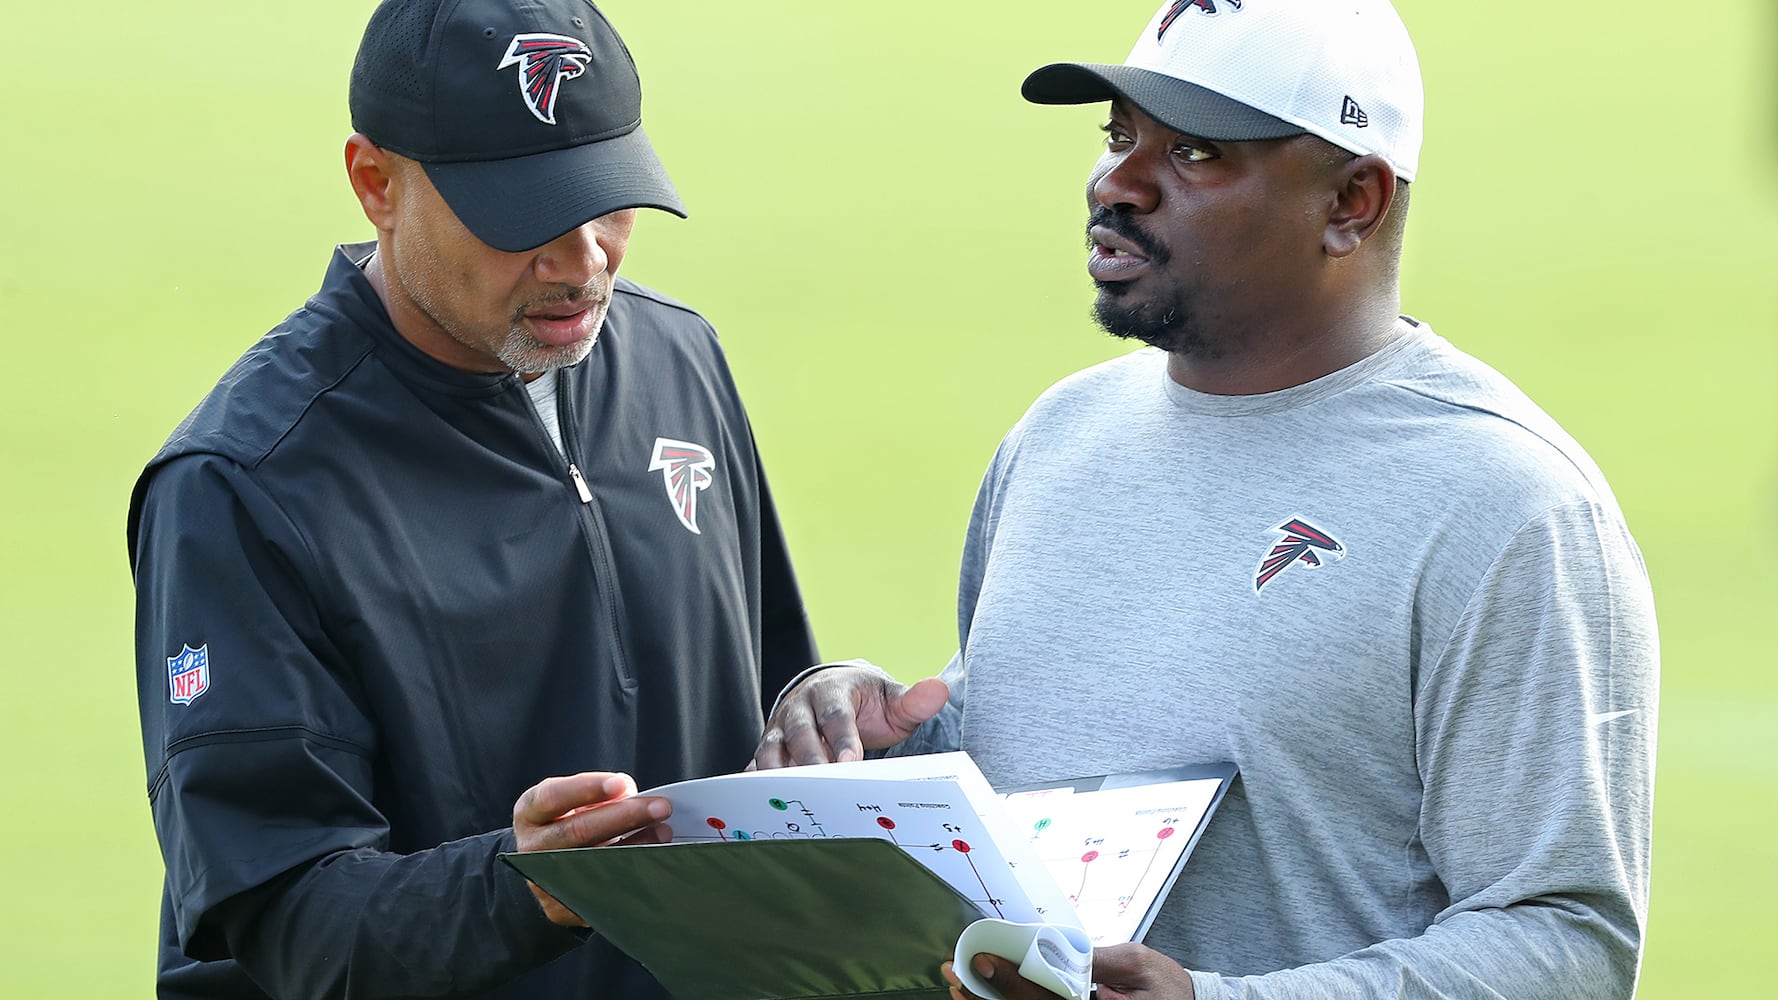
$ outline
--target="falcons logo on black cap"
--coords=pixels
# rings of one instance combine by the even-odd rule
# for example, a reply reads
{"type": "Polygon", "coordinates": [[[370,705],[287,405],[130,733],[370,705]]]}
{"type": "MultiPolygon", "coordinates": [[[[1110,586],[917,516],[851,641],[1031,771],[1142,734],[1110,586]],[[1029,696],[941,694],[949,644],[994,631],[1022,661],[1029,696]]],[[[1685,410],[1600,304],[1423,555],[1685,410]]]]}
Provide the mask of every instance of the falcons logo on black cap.
{"type": "Polygon", "coordinates": [[[555,110],[562,83],[583,74],[593,55],[586,44],[572,37],[547,33],[524,33],[515,35],[498,69],[518,65],[520,91],[531,113],[539,120],[552,126],[556,124],[555,110]]]}
{"type": "Polygon", "coordinates": [[[1291,565],[1299,563],[1308,568],[1319,568],[1323,563],[1316,550],[1332,553],[1336,559],[1344,557],[1344,548],[1336,539],[1300,518],[1293,518],[1275,529],[1283,535],[1262,559],[1258,568],[1255,581],[1256,592],[1291,565]]]}
{"type": "Polygon", "coordinates": [[[657,437],[648,471],[662,471],[666,493],[678,519],[690,532],[702,534],[697,525],[697,494],[713,485],[715,459],[708,449],[698,444],[657,437]]]}

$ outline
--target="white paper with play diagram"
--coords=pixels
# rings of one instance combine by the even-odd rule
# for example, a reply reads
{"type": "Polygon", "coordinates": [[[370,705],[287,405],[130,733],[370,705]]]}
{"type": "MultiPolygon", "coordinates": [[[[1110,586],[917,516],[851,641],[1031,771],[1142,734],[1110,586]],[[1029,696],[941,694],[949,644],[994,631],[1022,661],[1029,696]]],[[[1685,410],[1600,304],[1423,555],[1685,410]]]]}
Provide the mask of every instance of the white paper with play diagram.
{"type": "Polygon", "coordinates": [[[1138,940],[1234,772],[1230,766],[1096,777],[995,792],[966,753],[955,752],[756,771],[677,783],[647,791],[673,801],[675,841],[870,837],[892,841],[992,916],[1023,922],[1050,922],[1085,928],[1096,945],[1138,940]]]}
{"type": "Polygon", "coordinates": [[[1066,896],[1096,946],[1138,940],[1152,918],[1154,908],[1172,881],[1202,819],[1222,785],[1217,778],[1203,778],[1078,792],[1070,788],[1008,793],[1003,804],[1044,868],[1066,896]]]}
{"type": "Polygon", "coordinates": [[[1079,926],[1068,899],[1056,886],[1004,810],[1002,802],[965,752],[767,770],[680,782],[646,791],[672,801],[674,842],[820,839],[839,837],[867,837],[891,841],[981,908],[984,914],[1024,922],[1062,921],[1079,926]]]}
{"type": "Polygon", "coordinates": [[[964,752],[738,773],[671,784],[642,791],[672,803],[672,843],[502,855],[516,868],[563,901],[656,974],[698,995],[745,1000],[761,995],[830,998],[937,978],[933,945],[953,947],[958,972],[979,996],[996,998],[992,984],[974,980],[967,959],[980,950],[1002,955],[1054,993],[1082,1000],[1090,994],[1092,947],[1141,939],[1236,771],[1229,763],[1077,779],[995,791],[964,752]],[[745,927],[771,929],[764,939],[693,933],[699,899],[717,898],[745,927]],[[869,887],[855,902],[827,892],[834,883],[869,887]]]}

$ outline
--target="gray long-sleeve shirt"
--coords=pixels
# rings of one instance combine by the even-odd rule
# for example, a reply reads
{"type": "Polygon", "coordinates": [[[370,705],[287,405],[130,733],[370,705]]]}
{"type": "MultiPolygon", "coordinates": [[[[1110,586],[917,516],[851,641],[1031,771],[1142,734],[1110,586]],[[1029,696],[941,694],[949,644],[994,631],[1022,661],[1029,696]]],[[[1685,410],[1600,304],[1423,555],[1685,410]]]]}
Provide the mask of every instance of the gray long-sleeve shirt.
{"type": "Polygon", "coordinates": [[[1146,350],[1077,374],[1048,391],[1008,435],[985,477],[970,524],[959,591],[961,650],[947,671],[953,703],[901,750],[967,748],[995,784],[1228,759],[1242,770],[1146,940],[1191,969],[1200,1000],[1629,997],[1638,968],[1648,889],[1658,656],[1651,592],[1640,556],[1602,475],[1579,447],[1505,378],[1405,319],[1402,341],[1353,367],[1285,391],[1246,398],[1199,395],[1168,380],[1162,354],[1146,350]]]}

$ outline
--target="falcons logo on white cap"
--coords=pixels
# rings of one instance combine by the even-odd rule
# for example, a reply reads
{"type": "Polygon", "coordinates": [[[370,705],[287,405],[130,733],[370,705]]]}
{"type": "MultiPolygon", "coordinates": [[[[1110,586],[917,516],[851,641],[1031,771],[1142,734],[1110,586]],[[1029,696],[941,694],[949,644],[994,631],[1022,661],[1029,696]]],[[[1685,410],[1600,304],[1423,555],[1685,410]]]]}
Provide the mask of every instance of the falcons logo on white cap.
{"type": "MultiPolygon", "coordinates": [[[[1179,16],[1189,9],[1196,9],[1207,15],[1216,15],[1219,11],[1217,6],[1218,0],[1174,0],[1158,26],[1157,41],[1161,39],[1179,16]]],[[[1237,10],[1242,8],[1244,0],[1220,0],[1232,9],[1237,10]]]]}
{"type": "Polygon", "coordinates": [[[679,521],[692,533],[702,534],[697,525],[697,494],[711,486],[714,478],[715,459],[708,449],[698,444],[657,437],[654,443],[652,459],[648,471],[661,471],[667,496],[679,521]]]}
{"type": "Polygon", "coordinates": [[[586,44],[572,37],[548,33],[522,33],[514,36],[498,70],[518,65],[520,91],[528,108],[537,119],[552,126],[556,124],[555,110],[562,83],[583,74],[593,55],[586,44]]]}

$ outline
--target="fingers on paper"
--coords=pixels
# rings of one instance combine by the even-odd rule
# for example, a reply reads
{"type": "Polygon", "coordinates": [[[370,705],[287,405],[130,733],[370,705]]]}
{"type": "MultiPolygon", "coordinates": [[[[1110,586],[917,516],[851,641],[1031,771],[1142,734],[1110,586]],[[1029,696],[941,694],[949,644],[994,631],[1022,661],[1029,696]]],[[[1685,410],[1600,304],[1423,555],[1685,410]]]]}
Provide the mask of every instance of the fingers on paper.
{"type": "Polygon", "coordinates": [[[863,758],[863,747],[857,724],[858,707],[848,691],[843,695],[836,693],[827,695],[816,707],[816,726],[814,731],[800,734],[801,738],[791,748],[800,763],[859,760],[863,758]]]}
{"type": "Polygon", "coordinates": [[[656,827],[671,814],[671,804],[663,798],[635,796],[635,783],[627,775],[590,771],[582,774],[549,778],[526,790],[514,806],[514,834],[520,852],[598,845],[656,827]]]}
{"type": "Polygon", "coordinates": [[[832,668],[813,675],[786,694],[773,714],[753,762],[756,768],[761,769],[862,758],[862,750],[857,733],[857,682],[852,669],[832,668]]]}
{"type": "Polygon", "coordinates": [[[552,822],[573,811],[587,806],[618,799],[634,794],[636,787],[632,778],[625,774],[608,772],[583,772],[579,774],[547,778],[523,792],[514,807],[514,822],[540,825],[552,822]]]}

